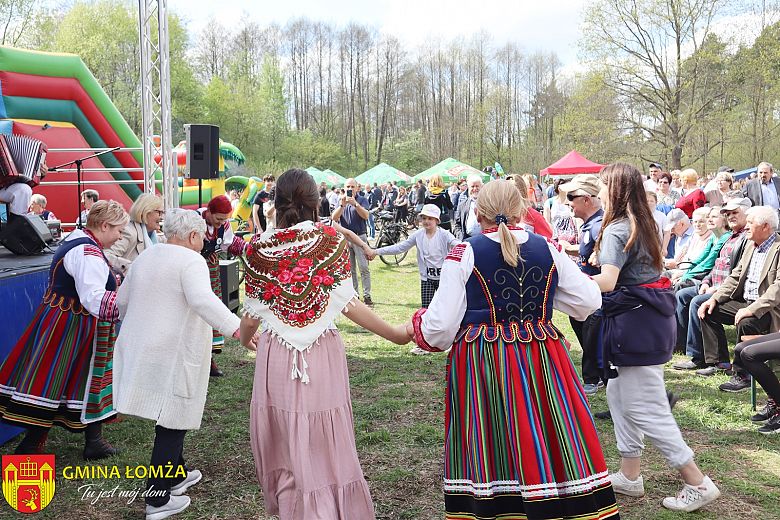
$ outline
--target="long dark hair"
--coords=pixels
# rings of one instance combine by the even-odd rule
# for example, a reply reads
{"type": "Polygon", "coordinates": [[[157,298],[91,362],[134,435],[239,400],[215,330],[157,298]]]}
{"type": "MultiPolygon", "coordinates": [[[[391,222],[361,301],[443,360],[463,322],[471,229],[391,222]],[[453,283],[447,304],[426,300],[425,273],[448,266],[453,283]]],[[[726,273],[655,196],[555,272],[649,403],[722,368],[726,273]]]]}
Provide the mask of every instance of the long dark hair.
{"type": "Polygon", "coordinates": [[[290,169],[282,174],[278,179],[275,186],[275,199],[274,204],[276,212],[277,227],[286,228],[307,220],[318,221],[319,197],[318,188],[313,178],[306,171],[299,169],[290,169]]]}
{"type": "MultiPolygon", "coordinates": [[[[628,219],[630,227],[630,233],[624,251],[628,252],[638,240],[643,244],[651,257],[654,265],[659,270],[663,268],[663,259],[662,248],[652,211],[648,203],[641,172],[633,166],[623,163],[614,163],[606,166],[600,172],[601,182],[607,185],[608,199],[601,229],[604,229],[613,222],[624,219],[628,219]]],[[[600,235],[595,247],[596,251],[600,251],[601,237],[600,235]]]]}

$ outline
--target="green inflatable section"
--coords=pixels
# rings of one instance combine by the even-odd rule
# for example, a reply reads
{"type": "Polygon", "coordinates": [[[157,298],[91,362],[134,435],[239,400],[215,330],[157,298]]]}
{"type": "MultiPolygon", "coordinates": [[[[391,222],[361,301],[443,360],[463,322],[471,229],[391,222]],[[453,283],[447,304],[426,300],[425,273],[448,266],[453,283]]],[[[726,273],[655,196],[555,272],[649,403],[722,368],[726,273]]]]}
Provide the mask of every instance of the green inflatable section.
{"type": "MultiPolygon", "coordinates": [[[[73,78],[77,79],[125,145],[130,148],[141,148],[142,144],[79,56],[71,54],[59,53],[50,53],[17,49],[9,47],[0,47],[0,70],[6,70],[21,73],[37,75],[73,78]]],[[[132,152],[139,164],[143,164],[143,155],[141,151],[132,152]]]]}
{"type": "MultiPolygon", "coordinates": [[[[51,120],[70,122],[79,130],[91,148],[106,148],[107,146],[78,106],[75,101],[19,97],[13,96],[3,96],[2,98],[9,118],[51,120]]],[[[101,162],[108,168],[123,168],[122,164],[117,160],[113,154],[106,154],[100,157],[101,162]]],[[[133,201],[143,192],[138,186],[129,184],[120,186],[133,201]]],[[[111,175],[118,180],[134,180],[127,172],[115,171],[111,175]]]]}

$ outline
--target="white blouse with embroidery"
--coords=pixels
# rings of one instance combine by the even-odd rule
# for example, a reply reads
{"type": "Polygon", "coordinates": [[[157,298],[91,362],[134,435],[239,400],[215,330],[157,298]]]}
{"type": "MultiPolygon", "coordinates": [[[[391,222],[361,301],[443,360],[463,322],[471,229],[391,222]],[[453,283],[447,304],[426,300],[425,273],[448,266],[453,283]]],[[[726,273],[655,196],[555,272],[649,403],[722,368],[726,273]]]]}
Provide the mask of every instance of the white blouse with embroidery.
{"type": "MultiPolygon", "coordinates": [[[[449,257],[445,260],[441,275],[440,285],[427,311],[422,315],[421,330],[423,338],[430,346],[443,350],[449,348],[460,329],[460,325],[466,311],[466,283],[473,272],[474,262],[473,250],[467,241],[463,246],[462,256],[458,255],[460,259],[449,257]]],[[[548,246],[558,273],[558,283],[553,300],[553,307],[580,321],[586,318],[601,306],[601,294],[597,284],[580,270],[568,255],[558,250],[556,245],[548,241],[548,246]]],[[[525,230],[511,230],[521,247],[530,237],[525,230]]],[[[498,232],[486,233],[487,238],[499,242],[498,232]]]]}
{"type": "MultiPolygon", "coordinates": [[[[91,315],[101,320],[114,321],[118,318],[118,309],[116,305],[116,291],[106,291],[106,285],[110,271],[108,263],[104,258],[99,246],[92,244],[83,244],[75,247],[65,254],[62,264],[66,271],[74,280],[80,303],[91,315]]],[[[68,235],[64,242],[86,237],[94,239],[83,231],[77,229],[68,235]]]]}

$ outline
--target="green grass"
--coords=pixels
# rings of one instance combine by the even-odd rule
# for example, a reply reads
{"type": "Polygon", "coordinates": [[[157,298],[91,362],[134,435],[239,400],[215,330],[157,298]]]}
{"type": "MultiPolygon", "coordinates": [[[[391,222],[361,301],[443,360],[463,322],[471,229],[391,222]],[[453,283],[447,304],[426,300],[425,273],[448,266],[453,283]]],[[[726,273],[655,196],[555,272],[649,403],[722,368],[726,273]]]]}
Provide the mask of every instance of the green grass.
{"type": "MultiPolygon", "coordinates": [[[[347,345],[358,452],[380,519],[442,519],[444,355],[410,356],[407,346],[397,346],[376,337],[341,318],[339,325],[347,345]]],[[[725,395],[716,389],[726,376],[706,378],[667,369],[667,386],[682,397],[674,413],[703,470],[719,483],[724,497],[696,515],[697,519],[780,519],[780,436],[762,437],[748,420],[751,413],[748,393],[725,395]]],[[[190,491],[192,506],[174,519],[267,519],[249,447],[248,416],[255,360],[231,340],[218,360],[227,376],[211,380],[202,429],[187,434],[184,452],[189,464],[204,471],[204,480],[190,491]]],[[[57,428],[50,433],[50,451],[57,454],[57,492],[51,506],[35,517],[65,519],[142,519],[142,499],[130,504],[119,498],[104,498],[93,505],[82,499],[78,487],[90,483],[105,490],[142,488],[144,481],[122,479],[111,481],[65,481],[60,470],[67,465],[81,465],[82,438],[57,428]]],[[[419,282],[413,254],[400,267],[390,268],[378,261],[371,263],[374,301],[378,313],[393,324],[407,320],[419,304],[419,282]]],[[[666,511],[659,505],[663,497],[677,492],[681,484],[675,471],[666,466],[658,451],[648,445],[643,468],[647,495],[640,499],[618,498],[623,519],[666,519],[691,517],[666,511]]],[[[122,423],[106,425],[106,436],[124,452],[110,462],[123,467],[148,464],[154,429],[153,422],[126,417],[122,423]]],[[[609,468],[615,470],[619,464],[611,422],[597,421],[609,468]]],[[[556,322],[573,344],[572,358],[579,368],[580,351],[566,316],[556,315],[556,322]]],[[[603,390],[590,401],[595,412],[607,409],[603,390]]],[[[22,517],[2,503],[0,518],[22,517]]],[[[3,453],[13,452],[15,441],[3,447],[3,453]]]]}

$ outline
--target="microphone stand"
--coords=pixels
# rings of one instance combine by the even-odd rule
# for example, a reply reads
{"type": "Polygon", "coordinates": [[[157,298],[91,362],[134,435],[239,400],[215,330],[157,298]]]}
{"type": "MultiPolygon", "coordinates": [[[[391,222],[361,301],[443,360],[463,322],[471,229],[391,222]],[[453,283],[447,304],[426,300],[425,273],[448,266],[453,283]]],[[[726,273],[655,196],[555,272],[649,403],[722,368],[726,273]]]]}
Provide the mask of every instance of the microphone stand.
{"type": "Polygon", "coordinates": [[[82,166],[83,162],[89,159],[95,158],[105,154],[114,152],[119,150],[122,147],[119,146],[99,152],[71,161],[52,167],[48,168],[48,172],[61,172],[66,166],[76,165],[77,177],[78,216],[77,221],[77,228],[82,229],[84,224],[81,220],[82,206],[82,200],[81,196],[82,192],[82,166]]]}

